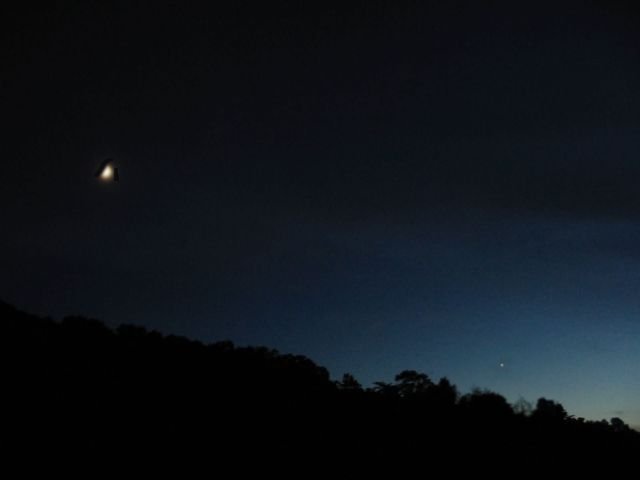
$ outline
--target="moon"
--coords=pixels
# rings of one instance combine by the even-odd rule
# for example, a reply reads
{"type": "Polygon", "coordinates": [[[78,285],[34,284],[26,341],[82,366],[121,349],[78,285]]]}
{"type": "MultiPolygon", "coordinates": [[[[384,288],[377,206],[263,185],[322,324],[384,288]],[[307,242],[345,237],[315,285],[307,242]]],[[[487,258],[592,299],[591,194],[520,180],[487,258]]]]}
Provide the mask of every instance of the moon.
{"type": "Polygon", "coordinates": [[[108,182],[118,182],[119,178],[118,167],[114,166],[112,158],[106,158],[100,165],[98,169],[95,174],[96,177],[103,181],[108,182]]]}
{"type": "Polygon", "coordinates": [[[113,168],[111,165],[107,165],[103,170],[100,175],[100,178],[104,180],[109,180],[113,178],[114,172],[113,168]]]}

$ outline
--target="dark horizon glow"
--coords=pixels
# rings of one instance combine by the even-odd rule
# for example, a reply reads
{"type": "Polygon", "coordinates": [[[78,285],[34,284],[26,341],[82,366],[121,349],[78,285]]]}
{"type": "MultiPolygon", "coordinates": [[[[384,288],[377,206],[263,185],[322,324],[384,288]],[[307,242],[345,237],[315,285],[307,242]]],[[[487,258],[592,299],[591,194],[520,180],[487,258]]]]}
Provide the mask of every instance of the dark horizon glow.
{"type": "Polygon", "coordinates": [[[329,369],[335,379],[348,371],[365,384],[390,379],[402,369],[416,369],[436,379],[445,375],[464,392],[475,386],[494,390],[511,400],[545,397],[560,401],[571,414],[597,420],[617,417],[640,428],[640,220],[638,12],[622,3],[578,2],[549,11],[535,3],[427,5],[417,2],[293,6],[287,2],[252,7],[143,5],[116,2],[107,6],[48,6],[38,11],[17,9],[8,14],[2,126],[5,134],[0,202],[2,214],[0,298],[27,311],[57,317],[83,313],[111,324],[132,323],[209,342],[223,339],[303,354],[329,369]],[[103,158],[114,158],[127,174],[116,188],[101,188],[93,174],[103,158]]]}

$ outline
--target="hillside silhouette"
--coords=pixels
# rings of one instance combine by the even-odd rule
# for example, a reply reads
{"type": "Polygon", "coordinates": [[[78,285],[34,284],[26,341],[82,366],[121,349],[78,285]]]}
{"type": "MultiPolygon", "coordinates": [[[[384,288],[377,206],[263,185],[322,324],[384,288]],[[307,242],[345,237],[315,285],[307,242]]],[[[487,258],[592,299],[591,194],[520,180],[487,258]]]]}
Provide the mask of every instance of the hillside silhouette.
{"type": "Polygon", "coordinates": [[[424,373],[408,370],[399,373],[391,382],[376,382],[372,388],[365,388],[349,373],[333,382],[327,370],[304,356],[283,354],[265,347],[237,347],[229,341],[206,344],[128,324],[112,330],[97,320],[69,316],[59,322],[25,313],[0,302],[4,363],[5,431],[15,449],[33,452],[55,448],[107,451],[117,445],[118,450],[147,451],[191,451],[203,449],[214,455],[266,453],[270,455],[327,455],[369,462],[377,458],[411,458],[415,455],[436,460],[440,453],[506,455],[533,458],[537,455],[564,456],[568,451],[621,454],[640,452],[640,434],[617,418],[595,422],[574,418],[560,403],[541,397],[533,406],[521,401],[512,406],[498,393],[480,390],[462,395],[448,379],[432,379],[424,373]]]}

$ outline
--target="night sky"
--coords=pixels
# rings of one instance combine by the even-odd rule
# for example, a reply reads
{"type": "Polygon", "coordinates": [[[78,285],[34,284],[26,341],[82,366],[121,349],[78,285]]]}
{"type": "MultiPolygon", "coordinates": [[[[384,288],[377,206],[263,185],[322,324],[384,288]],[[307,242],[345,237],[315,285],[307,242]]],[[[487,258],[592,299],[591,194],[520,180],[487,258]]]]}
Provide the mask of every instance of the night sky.
{"type": "Polygon", "coordinates": [[[104,320],[108,324],[132,323],[209,342],[229,339],[240,345],[263,345],[305,355],[329,369],[334,379],[349,371],[366,385],[410,368],[451,379],[464,393],[474,386],[491,388],[510,399],[548,397],[561,402],[570,413],[592,419],[620,417],[632,426],[640,427],[640,17],[629,2],[366,2],[188,2],[49,2],[46,7],[14,6],[1,14],[0,298],[35,313],[55,316],[82,314],[104,320]],[[93,176],[98,165],[110,156],[120,171],[119,183],[102,182],[93,176]]]}

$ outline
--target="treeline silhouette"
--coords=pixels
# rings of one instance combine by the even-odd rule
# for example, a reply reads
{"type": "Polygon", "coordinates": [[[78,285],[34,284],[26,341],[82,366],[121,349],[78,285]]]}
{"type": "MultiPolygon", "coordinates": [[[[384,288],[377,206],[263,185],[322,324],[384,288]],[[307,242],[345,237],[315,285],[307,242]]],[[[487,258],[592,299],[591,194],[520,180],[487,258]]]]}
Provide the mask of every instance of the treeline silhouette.
{"type": "Polygon", "coordinates": [[[376,382],[372,388],[363,388],[351,374],[345,374],[340,381],[331,381],[328,371],[303,356],[282,354],[264,347],[236,347],[229,341],[207,344],[126,324],[112,330],[99,321],[80,317],[68,317],[59,322],[27,314],[0,302],[2,324],[4,430],[17,450],[33,451],[59,448],[107,451],[114,449],[193,453],[205,449],[211,454],[223,456],[230,452],[300,455],[328,455],[365,461],[381,458],[410,458],[416,454],[436,460],[441,453],[454,452],[461,456],[470,453],[496,456],[566,455],[569,449],[586,454],[640,452],[640,434],[615,417],[608,421],[589,421],[569,415],[560,403],[541,397],[533,406],[522,400],[513,405],[496,392],[478,390],[462,395],[447,378],[434,381],[425,374],[410,370],[398,373],[392,382],[376,382]]]}

